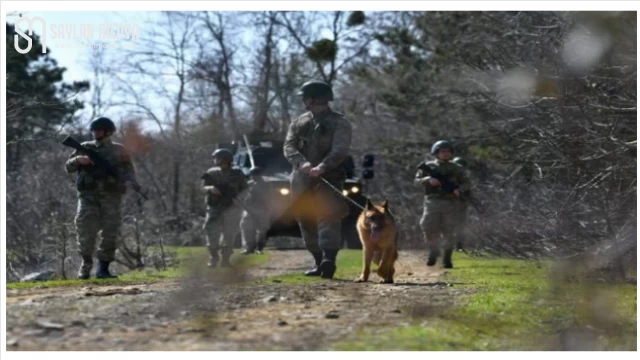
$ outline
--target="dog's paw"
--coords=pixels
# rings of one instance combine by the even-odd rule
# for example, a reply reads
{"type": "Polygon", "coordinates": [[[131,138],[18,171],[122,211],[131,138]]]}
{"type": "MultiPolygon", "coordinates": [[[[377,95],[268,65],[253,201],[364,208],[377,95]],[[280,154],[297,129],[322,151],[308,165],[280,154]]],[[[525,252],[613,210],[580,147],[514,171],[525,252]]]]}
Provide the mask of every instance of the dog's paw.
{"type": "Polygon", "coordinates": [[[380,280],[380,283],[383,284],[393,284],[394,282],[394,280],[392,279],[386,280],[388,279],[386,279],[380,280]]]}
{"type": "Polygon", "coordinates": [[[362,283],[368,281],[361,276],[354,280],[354,283],[362,283]]]}

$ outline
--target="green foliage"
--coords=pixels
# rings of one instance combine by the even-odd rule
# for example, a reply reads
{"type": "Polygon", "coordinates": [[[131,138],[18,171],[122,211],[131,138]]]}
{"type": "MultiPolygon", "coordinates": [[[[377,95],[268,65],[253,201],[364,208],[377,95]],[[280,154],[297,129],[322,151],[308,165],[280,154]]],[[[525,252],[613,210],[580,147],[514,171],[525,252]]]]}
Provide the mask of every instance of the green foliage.
{"type": "MultiPolygon", "coordinates": [[[[353,250],[343,249],[338,254],[337,260],[338,266],[334,278],[338,279],[349,280],[354,280],[361,271],[362,263],[362,252],[359,250],[353,250]]],[[[317,277],[307,277],[302,274],[302,272],[296,273],[288,274],[265,278],[263,282],[267,283],[276,282],[288,284],[307,284],[325,281],[317,277]]],[[[312,261],[311,256],[309,254],[309,262],[311,265],[312,261]]]]}
{"type": "Polygon", "coordinates": [[[349,16],[347,20],[347,26],[351,27],[361,25],[365,23],[366,17],[363,11],[353,11],[349,16]]]}
{"type": "Polygon", "coordinates": [[[338,50],[338,46],[336,42],[332,40],[326,38],[314,42],[311,47],[306,50],[306,54],[308,58],[314,61],[327,62],[335,60],[338,50]]]}
{"type": "MultiPolygon", "coordinates": [[[[57,280],[42,282],[16,283],[8,283],[6,289],[46,288],[73,286],[82,286],[87,284],[100,285],[126,285],[150,283],[157,282],[166,279],[173,279],[188,275],[193,270],[208,270],[206,266],[208,253],[206,247],[165,247],[166,252],[175,252],[178,259],[178,265],[163,271],[157,271],[149,269],[144,269],[140,271],[132,271],[119,275],[119,279],[109,279],[101,280],[93,278],[89,280],[57,280]],[[192,269],[195,263],[199,269],[192,269]]],[[[268,261],[270,257],[268,253],[252,256],[244,256],[238,253],[234,253],[231,258],[231,262],[235,269],[242,268],[248,268],[262,264],[268,261]]],[[[215,271],[223,271],[227,269],[216,269],[215,271]]]]}
{"type": "Polygon", "coordinates": [[[550,262],[483,258],[476,259],[463,255],[456,255],[455,262],[456,267],[446,280],[461,284],[456,286],[475,289],[475,293],[465,298],[460,305],[454,307],[435,317],[416,319],[416,323],[406,327],[392,328],[375,333],[364,330],[334,347],[338,350],[409,350],[413,351],[456,350],[545,350],[550,345],[546,336],[556,337],[557,332],[577,324],[588,327],[593,325],[585,311],[580,311],[580,304],[590,301],[587,294],[598,288],[615,300],[616,307],[608,310],[617,315],[611,326],[616,330],[601,336],[596,344],[604,350],[635,350],[637,321],[636,308],[637,299],[635,285],[598,285],[588,284],[585,288],[572,284],[561,284],[566,289],[564,296],[556,296],[557,291],[552,282],[554,274],[550,270],[550,262]]]}
{"type": "MultiPolygon", "coordinates": [[[[7,90],[7,140],[26,137],[34,134],[48,131],[65,122],[74,111],[83,107],[83,103],[76,99],[72,99],[73,95],[87,91],[89,87],[89,82],[83,81],[70,84],[62,82],[66,68],[58,67],[57,62],[49,56],[52,50],[48,48],[46,54],[42,54],[42,45],[39,38],[35,33],[32,37],[32,48],[27,54],[19,54],[14,47],[14,28],[13,24],[7,24],[6,28],[7,90]]],[[[27,47],[27,41],[21,37],[17,38],[22,49],[27,47]]]]}

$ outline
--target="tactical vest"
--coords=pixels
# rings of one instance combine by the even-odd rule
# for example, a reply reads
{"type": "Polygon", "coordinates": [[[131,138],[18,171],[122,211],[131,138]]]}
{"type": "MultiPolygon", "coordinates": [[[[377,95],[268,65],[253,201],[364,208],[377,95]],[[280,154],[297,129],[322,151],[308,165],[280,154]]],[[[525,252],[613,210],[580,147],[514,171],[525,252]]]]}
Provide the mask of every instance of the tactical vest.
{"type": "MultiPolygon", "coordinates": [[[[76,187],[79,192],[95,192],[120,193],[124,193],[126,189],[123,184],[118,182],[116,177],[111,176],[104,168],[94,165],[89,166],[79,166],[76,181],[76,187]]],[[[95,141],[82,143],[86,148],[94,150],[100,154],[104,159],[120,171],[122,166],[120,155],[121,150],[117,144],[111,143],[98,147],[95,141]]]]}
{"type": "MultiPolygon", "coordinates": [[[[313,166],[317,166],[332,151],[333,139],[335,132],[337,120],[341,115],[333,111],[320,119],[313,119],[310,115],[301,122],[298,132],[299,141],[298,150],[313,166]]],[[[341,165],[331,172],[340,172],[344,173],[344,166],[341,165]]]]}
{"type": "Polygon", "coordinates": [[[209,192],[208,191],[205,197],[205,202],[208,206],[217,207],[227,207],[233,205],[233,200],[242,190],[242,185],[244,181],[244,174],[238,169],[222,169],[218,167],[215,167],[208,170],[202,178],[205,186],[215,186],[221,193],[221,195],[215,195],[209,192]]]}
{"type": "MultiPolygon", "coordinates": [[[[455,168],[456,165],[449,162],[439,164],[433,160],[428,162],[424,162],[418,166],[418,169],[423,171],[423,176],[428,176],[428,173],[423,169],[427,168],[436,169],[442,176],[455,183],[457,182],[455,168]]],[[[457,197],[452,193],[447,194],[442,191],[442,187],[424,186],[424,193],[426,197],[433,198],[452,198],[457,197]]]]}

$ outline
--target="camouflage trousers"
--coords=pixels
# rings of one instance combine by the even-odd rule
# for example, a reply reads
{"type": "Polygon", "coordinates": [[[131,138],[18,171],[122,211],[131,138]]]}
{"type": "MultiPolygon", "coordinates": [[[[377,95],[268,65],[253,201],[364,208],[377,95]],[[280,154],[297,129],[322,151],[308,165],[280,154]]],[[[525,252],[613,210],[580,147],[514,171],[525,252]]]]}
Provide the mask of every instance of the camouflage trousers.
{"type": "Polygon", "coordinates": [[[208,206],[206,218],[203,227],[206,233],[207,245],[209,252],[212,257],[217,257],[218,251],[224,256],[230,256],[233,252],[233,245],[234,237],[238,230],[240,213],[238,209],[234,207],[221,208],[208,206]]]}
{"type": "Polygon", "coordinates": [[[429,199],[425,197],[422,217],[420,221],[420,226],[424,234],[426,240],[429,246],[441,246],[447,249],[452,249],[455,244],[455,240],[456,229],[459,225],[460,201],[456,198],[443,198],[429,199]],[[440,237],[445,238],[441,244],[440,237]]]}
{"type": "MultiPolygon", "coordinates": [[[[339,250],[342,246],[342,237],[341,233],[342,219],[348,215],[349,209],[344,199],[320,180],[311,178],[296,171],[291,178],[292,192],[301,206],[301,210],[296,218],[300,228],[303,239],[308,250],[314,254],[323,250],[339,250]]],[[[341,192],[343,188],[344,178],[338,177],[327,180],[341,192]]]]}
{"type": "Polygon", "coordinates": [[[269,219],[265,216],[256,215],[260,212],[254,210],[251,215],[245,210],[242,214],[240,225],[243,247],[246,249],[252,250],[256,248],[259,241],[263,246],[266,241],[266,233],[270,226],[269,219]],[[257,242],[256,240],[256,234],[257,236],[257,242]]]}
{"type": "Polygon", "coordinates": [[[93,256],[98,235],[100,232],[101,239],[97,253],[97,257],[99,261],[110,262],[115,260],[115,254],[117,246],[117,239],[121,225],[121,194],[105,193],[80,193],[79,196],[77,212],[75,219],[75,224],[77,232],[77,240],[79,252],[81,256],[85,257],[93,256]]]}

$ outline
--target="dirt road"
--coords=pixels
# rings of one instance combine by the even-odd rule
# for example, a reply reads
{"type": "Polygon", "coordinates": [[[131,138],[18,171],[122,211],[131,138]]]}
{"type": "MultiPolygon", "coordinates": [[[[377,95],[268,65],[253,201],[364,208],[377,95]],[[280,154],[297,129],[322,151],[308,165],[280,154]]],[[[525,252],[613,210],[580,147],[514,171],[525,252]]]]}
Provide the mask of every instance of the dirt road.
{"type": "Polygon", "coordinates": [[[45,289],[10,290],[7,295],[7,328],[8,350],[276,350],[327,350],[336,342],[355,337],[361,331],[377,331],[392,326],[401,326],[417,320],[421,321],[451,305],[464,290],[446,282],[446,274],[440,269],[426,269],[423,253],[401,252],[402,261],[398,264],[396,285],[384,285],[376,283],[354,284],[351,278],[307,284],[291,284],[267,279],[275,275],[302,272],[308,267],[310,258],[305,251],[271,251],[271,260],[267,263],[248,270],[194,274],[188,278],[133,286],[104,286],[45,289]]]}

